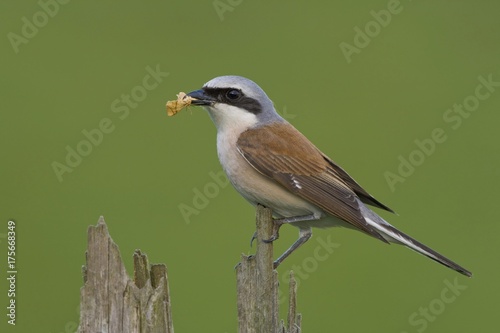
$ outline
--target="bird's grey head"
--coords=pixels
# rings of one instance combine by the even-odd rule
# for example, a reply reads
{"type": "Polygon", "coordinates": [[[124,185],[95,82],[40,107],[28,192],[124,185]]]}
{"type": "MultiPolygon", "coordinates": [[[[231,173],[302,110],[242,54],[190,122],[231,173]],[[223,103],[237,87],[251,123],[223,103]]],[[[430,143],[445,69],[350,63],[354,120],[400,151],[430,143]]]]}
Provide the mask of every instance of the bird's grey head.
{"type": "Polygon", "coordinates": [[[275,110],[272,102],[263,90],[255,83],[249,79],[239,76],[220,76],[209,81],[200,89],[187,94],[193,98],[192,104],[203,106],[208,111],[218,130],[225,130],[238,127],[242,129],[278,121],[279,122],[284,121],[275,110]]]}

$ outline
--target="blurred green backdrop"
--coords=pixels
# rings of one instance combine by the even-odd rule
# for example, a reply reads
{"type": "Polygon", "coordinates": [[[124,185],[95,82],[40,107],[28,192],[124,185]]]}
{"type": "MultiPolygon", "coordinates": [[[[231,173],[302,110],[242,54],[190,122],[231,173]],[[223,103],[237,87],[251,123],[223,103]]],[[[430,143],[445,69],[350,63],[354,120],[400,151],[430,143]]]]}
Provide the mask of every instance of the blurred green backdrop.
{"type": "MultiPolygon", "coordinates": [[[[280,277],[293,267],[301,272],[298,307],[303,316],[303,332],[493,332],[500,308],[498,218],[499,154],[500,60],[498,1],[370,1],[344,2],[228,1],[74,1],[1,1],[2,56],[0,132],[1,138],[0,244],[2,276],[6,276],[6,232],[9,218],[17,222],[17,326],[7,325],[7,279],[0,279],[1,332],[74,332],[78,321],[79,290],[82,285],[81,266],[85,263],[86,229],[104,215],[112,236],[119,247],[130,273],[133,249],[142,248],[152,261],[168,264],[175,332],[236,332],[235,264],[241,253],[253,253],[248,243],[254,229],[254,210],[229,186],[219,186],[210,175],[221,171],[215,149],[215,128],[203,109],[195,108],[167,119],[164,103],[180,91],[193,91],[215,76],[237,73],[255,80],[275,102],[276,109],[378,198],[398,212],[399,216],[382,214],[399,228],[475,272],[470,280],[401,247],[387,245],[356,232],[336,229],[316,230],[312,240],[279,267],[280,277]],[[320,259],[314,256],[320,240],[337,244],[335,250],[320,259]],[[435,129],[444,133],[445,141],[429,144],[435,129]],[[197,192],[208,190],[211,197],[193,204],[197,192]],[[196,215],[182,216],[181,207],[196,208],[196,215]],[[85,155],[65,160],[72,149],[85,155]],[[410,159],[415,166],[399,166],[410,159]],[[415,142],[427,143],[427,152],[415,142]]],[[[284,227],[275,251],[283,251],[297,236],[296,228],[284,227]]],[[[283,277],[281,285],[284,291],[288,284],[283,277]]]]}

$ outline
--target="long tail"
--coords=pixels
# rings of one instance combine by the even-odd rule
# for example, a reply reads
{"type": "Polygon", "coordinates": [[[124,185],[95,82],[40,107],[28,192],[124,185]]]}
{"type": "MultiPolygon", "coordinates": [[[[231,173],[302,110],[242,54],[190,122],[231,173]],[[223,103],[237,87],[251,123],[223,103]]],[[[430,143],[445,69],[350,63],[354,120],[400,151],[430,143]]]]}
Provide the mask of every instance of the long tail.
{"type": "Polygon", "coordinates": [[[456,263],[440,254],[397,229],[391,225],[361,203],[360,202],[361,211],[367,222],[378,231],[386,240],[404,245],[409,248],[423,255],[468,277],[472,276],[471,272],[456,263]]]}

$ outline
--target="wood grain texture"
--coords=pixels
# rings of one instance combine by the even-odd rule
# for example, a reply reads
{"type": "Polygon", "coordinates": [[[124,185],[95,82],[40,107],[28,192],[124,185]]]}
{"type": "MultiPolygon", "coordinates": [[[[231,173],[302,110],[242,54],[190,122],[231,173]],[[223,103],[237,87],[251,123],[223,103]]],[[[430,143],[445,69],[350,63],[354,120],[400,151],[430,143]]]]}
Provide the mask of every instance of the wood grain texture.
{"type": "MultiPolygon", "coordinates": [[[[162,264],[150,265],[147,256],[138,249],[134,254],[134,269],[133,280],[129,277],[124,267],[118,247],[111,238],[102,216],[97,225],[88,227],[88,244],[86,254],[86,265],[82,268],[84,285],[81,289],[80,322],[78,333],[114,332],[127,333],[173,333],[171,306],[166,266],[162,264]]],[[[257,251],[255,256],[242,256],[242,260],[236,268],[237,286],[238,332],[243,333],[267,332],[272,333],[300,333],[301,317],[296,310],[296,283],[292,272],[290,276],[289,300],[287,323],[279,319],[278,274],[273,268],[273,244],[262,241],[271,238],[274,231],[271,210],[258,205],[257,210],[257,251]]]]}
{"type": "Polygon", "coordinates": [[[290,283],[287,325],[279,317],[279,299],[278,294],[279,284],[277,271],[273,269],[273,244],[262,241],[271,238],[273,233],[272,210],[257,205],[256,223],[257,227],[257,248],[255,256],[241,255],[241,262],[236,266],[237,289],[238,327],[238,333],[258,333],[262,332],[277,333],[301,333],[301,315],[296,313],[296,283],[292,272],[290,276],[290,283]]]}
{"type": "Polygon", "coordinates": [[[113,332],[161,333],[173,333],[170,297],[166,268],[165,264],[149,265],[147,256],[137,249],[134,254],[134,280],[130,279],[124,267],[118,247],[111,238],[102,216],[97,225],[88,227],[88,245],[86,255],[86,265],[83,269],[84,285],[81,289],[80,322],[78,333],[113,332]]]}

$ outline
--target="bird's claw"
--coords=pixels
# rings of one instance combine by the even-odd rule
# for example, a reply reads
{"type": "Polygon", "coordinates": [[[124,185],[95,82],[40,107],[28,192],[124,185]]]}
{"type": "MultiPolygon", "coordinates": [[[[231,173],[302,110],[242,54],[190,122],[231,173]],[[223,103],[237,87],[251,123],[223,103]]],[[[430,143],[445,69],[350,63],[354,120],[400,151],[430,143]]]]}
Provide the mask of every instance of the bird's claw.
{"type": "Polygon", "coordinates": [[[277,233],[275,234],[274,234],[268,239],[263,239],[262,241],[265,243],[271,243],[278,239],[279,238],[279,234],[277,233]]]}
{"type": "Polygon", "coordinates": [[[252,247],[253,243],[254,240],[257,239],[257,232],[254,232],[254,233],[251,239],[250,243],[250,247],[252,247]]]}
{"type": "MultiPolygon", "coordinates": [[[[280,227],[285,223],[280,219],[274,219],[273,222],[273,232],[272,236],[268,239],[263,239],[262,241],[265,243],[271,243],[278,239],[279,237],[279,231],[280,227]]],[[[258,239],[257,238],[257,232],[254,232],[250,242],[250,247],[254,246],[253,245],[254,240],[258,239]]]]}
{"type": "Polygon", "coordinates": [[[271,243],[278,239],[279,239],[279,231],[280,227],[284,224],[281,220],[282,219],[274,219],[273,222],[273,232],[272,236],[268,239],[263,240],[263,242],[267,243],[271,243]]]}

